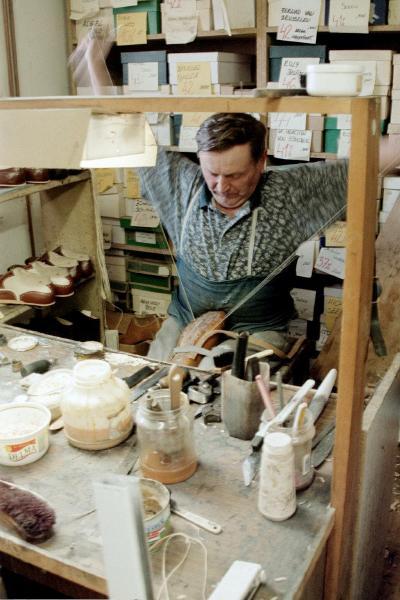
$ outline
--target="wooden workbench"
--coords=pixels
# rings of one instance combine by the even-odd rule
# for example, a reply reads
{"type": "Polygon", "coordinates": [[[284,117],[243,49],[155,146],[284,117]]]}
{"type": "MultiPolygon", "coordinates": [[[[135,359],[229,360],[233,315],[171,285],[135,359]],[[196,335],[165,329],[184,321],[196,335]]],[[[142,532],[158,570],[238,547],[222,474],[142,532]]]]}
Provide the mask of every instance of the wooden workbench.
{"type": "MultiPolygon", "coordinates": [[[[333,524],[333,510],[329,507],[330,477],[317,475],[311,487],[298,495],[297,513],[286,522],[274,523],[264,518],[257,510],[258,481],[246,488],[243,483],[241,464],[249,449],[249,443],[229,437],[221,424],[206,426],[196,419],[195,433],[200,465],[194,476],[187,481],[170,487],[173,496],[181,506],[218,522],[224,530],[219,536],[198,529],[176,516],[171,517],[174,531],[183,531],[203,540],[208,550],[207,595],[235,559],[260,562],[266,570],[267,584],[260,589],[256,597],[260,599],[305,597],[320,598],[322,594],[324,553],[326,542],[333,524]]],[[[57,521],[54,538],[40,545],[28,544],[2,525],[0,531],[0,562],[4,565],[54,587],[70,597],[100,597],[107,594],[102,558],[101,541],[97,525],[91,480],[106,473],[128,474],[136,471],[137,453],[134,435],[116,448],[94,452],[85,451],[69,446],[62,430],[51,435],[49,452],[37,462],[19,468],[0,466],[0,478],[10,479],[44,496],[56,511],[57,521]]],[[[170,598],[200,599],[203,573],[202,553],[195,547],[184,566],[171,581],[170,598]]],[[[24,353],[22,360],[27,363],[40,357],[57,356],[59,366],[72,366],[74,343],[47,336],[38,336],[41,342],[34,350],[24,353]]],[[[21,390],[18,382],[20,375],[7,366],[1,368],[0,402],[10,402],[21,390]]],[[[151,553],[155,588],[159,589],[161,551],[151,553]]],[[[3,326],[0,330],[8,339],[22,332],[16,328],[3,326]]],[[[171,559],[181,551],[181,547],[171,548],[171,559]]],[[[14,359],[14,353],[3,346],[2,351],[14,359]]]]}

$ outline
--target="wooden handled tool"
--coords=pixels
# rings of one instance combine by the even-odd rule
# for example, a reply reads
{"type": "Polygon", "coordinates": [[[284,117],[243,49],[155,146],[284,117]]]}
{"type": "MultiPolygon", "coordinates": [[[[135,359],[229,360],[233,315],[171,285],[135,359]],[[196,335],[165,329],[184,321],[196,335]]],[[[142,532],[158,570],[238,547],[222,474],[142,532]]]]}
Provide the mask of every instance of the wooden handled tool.
{"type": "Polygon", "coordinates": [[[177,365],[172,365],[169,371],[168,378],[168,387],[169,385],[171,403],[170,406],[171,410],[175,410],[179,408],[180,404],[180,396],[182,389],[182,384],[185,374],[185,370],[177,365]]]}

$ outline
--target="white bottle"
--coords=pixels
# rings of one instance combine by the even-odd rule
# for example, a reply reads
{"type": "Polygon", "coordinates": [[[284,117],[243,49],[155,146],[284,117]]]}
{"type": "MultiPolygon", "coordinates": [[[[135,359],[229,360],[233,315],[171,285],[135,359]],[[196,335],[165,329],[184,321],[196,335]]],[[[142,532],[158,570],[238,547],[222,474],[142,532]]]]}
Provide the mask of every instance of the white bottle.
{"type": "Polygon", "coordinates": [[[274,521],[279,521],[287,519],[293,515],[296,510],[295,474],[294,453],[290,436],[283,433],[270,433],[265,436],[262,452],[260,475],[260,484],[258,502],[259,511],[267,518],[274,521]]]}

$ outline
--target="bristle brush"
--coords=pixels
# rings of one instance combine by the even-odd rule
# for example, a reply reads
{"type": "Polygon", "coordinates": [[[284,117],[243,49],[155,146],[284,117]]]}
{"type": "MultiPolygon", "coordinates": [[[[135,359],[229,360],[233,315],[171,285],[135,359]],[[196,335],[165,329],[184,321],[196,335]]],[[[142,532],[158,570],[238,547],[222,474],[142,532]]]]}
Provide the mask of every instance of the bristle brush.
{"type": "Polygon", "coordinates": [[[50,538],[53,534],[53,526],[56,520],[54,511],[48,504],[44,498],[29,490],[6,481],[0,479],[0,521],[16,529],[20,536],[28,542],[33,543],[42,542],[50,538]]]}

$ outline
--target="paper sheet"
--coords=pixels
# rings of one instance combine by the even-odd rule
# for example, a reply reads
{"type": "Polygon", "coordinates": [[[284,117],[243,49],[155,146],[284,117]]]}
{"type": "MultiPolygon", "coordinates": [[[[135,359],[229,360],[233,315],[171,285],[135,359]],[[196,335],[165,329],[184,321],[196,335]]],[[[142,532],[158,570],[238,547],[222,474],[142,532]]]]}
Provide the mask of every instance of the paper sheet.
{"type": "Polygon", "coordinates": [[[165,34],[167,44],[183,44],[191,42],[196,38],[198,17],[197,13],[195,0],[170,0],[164,3],[163,16],[163,27],[165,34]]]}
{"type": "Polygon", "coordinates": [[[131,216],[131,226],[142,227],[156,227],[160,224],[160,219],[150,204],[146,200],[142,199],[138,199],[133,202],[133,213],[131,216]]]}
{"type": "Polygon", "coordinates": [[[320,0],[302,0],[300,3],[299,0],[281,0],[280,19],[277,35],[278,40],[290,41],[298,43],[315,44],[317,34],[321,5],[320,0]]]}
{"type": "Polygon", "coordinates": [[[272,112],[268,114],[268,126],[272,129],[278,129],[282,130],[286,129],[299,130],[306,130],[307,113],[296,113],[282,112],[278,113],[272,112]]]}
{"type": "Polygon", "coordinates": [[[159,91],[158,72],[158,62],[146,62],[142,63],[130,62],[128,65],[128,91],[159,91]]]}
{"type": "Polygon", "coordinates": [[[287,57],[282,59],[279,80],[279,86],[282,88],[296,89],[301,87],[300,82],[300,78],[301,74],[305,74],[307,71],[307,66],[311,64],[319,64],[320,61],[318,57],[305,57],[291,58],[287,57]]]}
{"type": "Polygon", "coordinates": [[[328,247],[346,247],[346,221],[335,221],[329,228],[325,230],[325,245],[328,247]]]}
{"type": "Polygon", "coordinates": [[[117,14],[117,45],[138,45],[147,43],[147,12],[140,12],[136,13],[117,14]]]}
{"type": "Polygon", "coordinates": [[[299,277],[310,278],[312,277],[316,254],[316,248],[320,241],[314,241],[310,240],[301,244],[298,249],[297,253],[299,257],[296,264],[296,275],[299,277]]]}
{"type": "Polygon", "coordinates": [[[70,20],[80,20],[86,18],[92,17],[98,14],[100,9],[99,0],[71,0],[70,5],[70,20]]]}
{"type": "Polygon", "coordinates": [[[274,151],[274,156],[277,158],[289,160],[301,160],[308,161],[310,158],[310,154],[312,131],[308,130],[304,131],[294,130],[277,130],[274,151]]]}
{"type": "Polygon", "coordinates": [[[96,169],[94,178],[95,184],[95,190],[97,194],[101,194],[114,185],[114,169],[96,169]]]}
{"type": "Polygon", "coordinates": [[[321,248],[314,268],[319,271],[336,277],[344,280],[345,268],[345,248],[321,248]]]}
{"type": "Polygon", "coordinates": [[[134,171],[133,169],[124,169],[124,193],[126,197],[134,199],[141,198],[140,182],[139,177],[134,171]]]}
{"type": "Polygon", "coordinates": [[[194,62],[184,63],[179,62],[176,64],[177,72],[177,87],[179,95],[211,95],[211,68],[209,62],[194,62]]]}
{"type": "Polygon", "coordinates": [[[329,11],[329,32],[354,33],[368,33],[369,16],[370,8],[370,0],[353,0],[350,2],[347,0],[330,0],[329,11]]]}
{"type": "Polygon", "coordinates": [[[299,288],[293,288],[291,291],[291,295],[294,301],[296,309],[298,313],[299,318],[307,320],[313,320],[315,303],[316,297],[316,291],[307,289],[299,288]]]}

